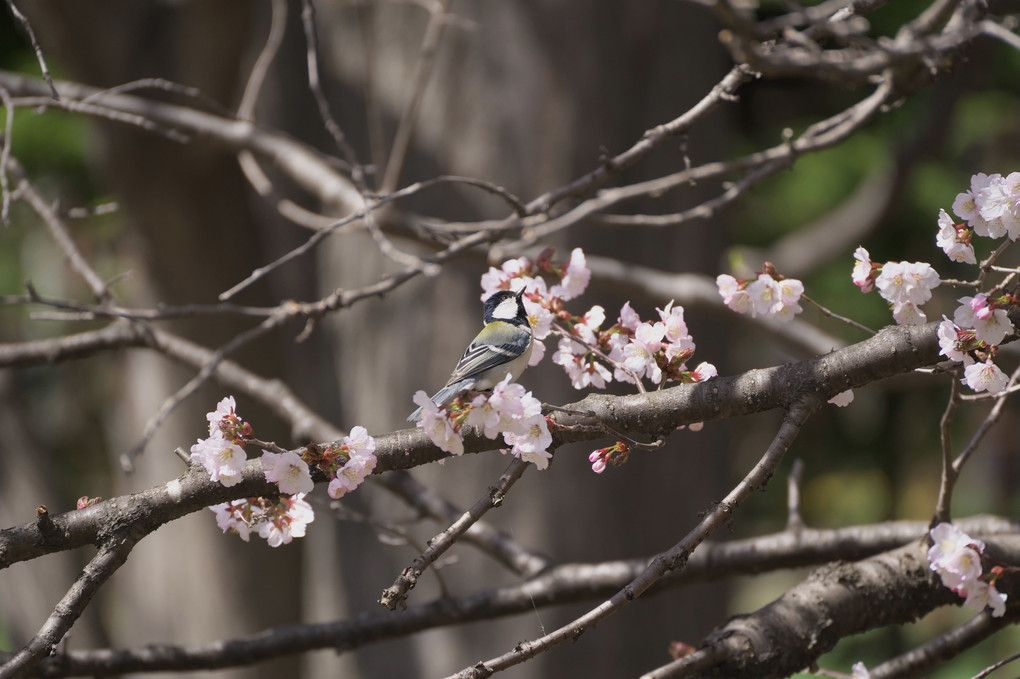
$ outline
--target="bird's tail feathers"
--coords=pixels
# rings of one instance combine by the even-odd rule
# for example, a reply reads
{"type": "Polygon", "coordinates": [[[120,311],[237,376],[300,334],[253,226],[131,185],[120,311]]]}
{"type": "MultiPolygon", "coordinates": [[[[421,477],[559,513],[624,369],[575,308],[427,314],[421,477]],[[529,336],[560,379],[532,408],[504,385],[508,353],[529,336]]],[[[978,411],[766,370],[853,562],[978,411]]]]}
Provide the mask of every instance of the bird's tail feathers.
{"type": "MultiPolygon", "coordinates": [[[[454,383],[441,389],[431,397],[432,402],[438,407],[440,407],[452,400],[461,392],[471,388],[476,381],[474,378],[467,378],[454,383]]],[[[422,408],[418,407],[407,419],[408,422],[416,422],[421,419],[421,414],[422,408]]]]}

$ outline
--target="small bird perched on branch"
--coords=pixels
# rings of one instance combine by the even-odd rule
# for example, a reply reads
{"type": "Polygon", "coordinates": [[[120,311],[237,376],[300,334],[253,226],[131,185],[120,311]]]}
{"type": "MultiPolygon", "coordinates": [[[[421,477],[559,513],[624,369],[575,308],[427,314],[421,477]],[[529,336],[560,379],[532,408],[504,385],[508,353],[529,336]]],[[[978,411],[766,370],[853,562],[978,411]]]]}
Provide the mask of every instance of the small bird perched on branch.
{"type": "MultiPolygon", "coordinates": [[[[445,386],[430,398],[439,408],[452,400],[460,393],[468,390],[485,391],[493,388],[508,375],[515,381],[527,366],[532,352],[532,331],[523,302],[524,287],[519,291],[497,291],[485,301],[483,309],[484,327],[468,346],[445,386]]],[[[415,422],[421,418],[421,407],[408,417],[408,422],[415,422]]]]}

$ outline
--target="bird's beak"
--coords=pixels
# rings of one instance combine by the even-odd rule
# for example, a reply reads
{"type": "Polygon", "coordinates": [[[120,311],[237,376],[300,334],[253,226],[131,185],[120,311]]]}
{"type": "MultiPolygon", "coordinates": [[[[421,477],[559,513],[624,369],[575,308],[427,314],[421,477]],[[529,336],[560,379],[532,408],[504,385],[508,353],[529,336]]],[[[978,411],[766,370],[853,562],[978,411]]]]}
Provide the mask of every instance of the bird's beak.
{"type": "Polygon", "coordinates": [[[520,301],[524,294],[525,293],[526,287],[522,287],[520,291],[516,294],[516,298],[520,301]]]}

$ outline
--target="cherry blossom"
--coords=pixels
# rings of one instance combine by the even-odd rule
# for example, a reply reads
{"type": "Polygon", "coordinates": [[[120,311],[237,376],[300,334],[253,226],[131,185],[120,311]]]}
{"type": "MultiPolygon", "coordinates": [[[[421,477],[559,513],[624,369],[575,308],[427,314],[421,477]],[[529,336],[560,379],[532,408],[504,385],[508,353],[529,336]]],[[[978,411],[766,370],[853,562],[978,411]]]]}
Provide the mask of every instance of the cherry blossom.
{"type": "Polygon", "coordinates": [[[974,363],[966,367],[964,371],[964,382],[972,389],[977,392],[984,391],[994,394],[1001,392],[1005,389],[1008,383],[1008,377],[989,359],[982,363],[974,363]]]}
{"type": "Polygon", "coordinates": [[[977,339],[993,346],[1000,344],[1004,339],[1006,335],[1012,332],[1014,328],[1008,317],[1007,310],[993,306],[985,295],[979,294],[972,297],[968,296],[959,299],[960,305],[954,313],[954,321],[960,328],[973,328],[977,339]]]}
{"type": "Polygon", "coordinates": [[[261,459],[262,465],[266,480],[272,483],[277,483],[281,492],[286,494],[309,493],[314,489],[314,483],[311,477],[308,465],[297,453],[290,451],[278,454],[264,450],[261,459]]]}
{"type": "Polygon", "coordinates": [[[966,598],[964,605],[980,611],[987,607],[992,608],[992,617],[1001,617],[1005,611],[1006,595],[997,591],[994,585],[995,568],[990,576],[983,577],[981,555],[986,545],[980,540],[971,537],[951,524],[943,522],[931,529],[930,536],[933,543],[928,552],[929,568],[940,576],[943,585],[966,598]]]}
{"type": "Polygon", "coordinates": [[[941,209],[938,220],[939,230],[936,236],[936,243],[946,254],[953,261],[973,264],[977,263],[973,247],[969,240],[970,229],[958,228],[943,208],[941,209]]]}
{"type": "Polygon", "coordinates": [[[571,253],[569,262],[562,275],[561,283],[551,287],[549,291],[552,296],[568,301],[581,295],[590,283],[591,271],[587,268],[585,256],[581,248],[575,248],[571,253]]]}
{"type": "Polygon", "coordinates": [[[741,313],[746,313],[752,310],[753,305],[749,292],[741,286],[740,282],[732,276],[727,274],[722,274],[716,277],[717,288],[723,299],[724,304],[732,310],[741,313]]]}
{"type": "Polygon", "coordinates": [[[422,429],[430,440],[443,450],[459,456],[464,453],[463,440],[444,410],[439,409],[423,390],[418,390],[413,397],[414,403],[422,408],[421,417],[416,426],[422,429]]]}
{"type": "Polygon", "coordinates": [[[227,487],[234,486],[242,480],[242,473],[247,457],[243,448],[229,440],[225,439],[217,429],[208,439],[199,439],[190,449],[190,458],[192,463],[201,464],[209,474],[212,481],[217,482],[227,487]]]}
{"type": "Polygon", "coordinates": [[[875,283],[875,271],[868,252],[865,248],[859,246],[854,253],[855,263],[852,273],[852,280],[854,284],[860,288],[862,292],[867,293],[874,289],[875,283]]]}
{"type": "Polygon", "coordinates": [[[653,324],[643,322],[637,329],[631,341],[623,350],[624,359],[623,363],[626,368],[639,377],[646,375],[653,383],[658,384],[662,379],[662,372],[656,360],[656,355],[662,348],[662,340],[665,334],[665,327],[661,322],[653,324]]]}
{"type": "Polygon", "coordinates": [[[963,362],[965,366],[974,362],[974,359],[968,354],[961,350],[960,343],[960,330],[954,323],[943,315],[943,322],[938,326],[937,333],[941,349],[940,354],[945,356],[950,360],[963,362]]]}

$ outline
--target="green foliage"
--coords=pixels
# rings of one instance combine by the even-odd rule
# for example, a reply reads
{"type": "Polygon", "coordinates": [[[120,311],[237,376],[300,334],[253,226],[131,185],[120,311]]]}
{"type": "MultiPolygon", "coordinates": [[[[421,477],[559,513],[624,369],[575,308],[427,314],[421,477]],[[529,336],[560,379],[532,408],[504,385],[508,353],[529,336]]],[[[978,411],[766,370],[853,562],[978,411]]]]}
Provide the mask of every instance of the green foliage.
{"type": "MultiPolygon", "coordinates": [[[[1020,115],[1020,101],[1015,80],[1012,84],[1013,91],[989,90],[971,93],[961,99],[955,108],[953,124],[947,139],[947,148],[954,158],[959,158],[962,162],[949,165],[950,169],[954,170],[959,182],[966,186],[972,173],[979,171],[990,173],[1015,171],[1019,165],[1016,150],[1020,145],[1020,130],[1017,125],[1020,115]]],[[[1014,75],[1020,68],[1020,57],[1014,51],[1008,55],[1017,63],[1013,71],[1014,75]]]]}
{"type": "Polygon", "coordinates": [[[792,171],[780,173],[762,182],[742,201],[740,215],[732,221],[737,226],[733,234],[736,241],[745,244],[759,246],[769,244],[781,236],[794,232],[813,220],[821,217],[848,196],[865,176],[888,161],[888,148],[876,135],[863,133],[856,136],[837,148],[818,153],[809,154],[798,158],[792,171]]]}
{"type": "Polygon", "coordinates": [[[50,110],[40,115],[35,110],[17,109],[14,120],[11,151],[23,166],[28,174],[37,180],[40,175],[51,175],[60,176],[62,181],[72,181],[82,193],[88,191],[91,186],[86,160],[88,129],[88,121],[83,117],[50,110]]]}

